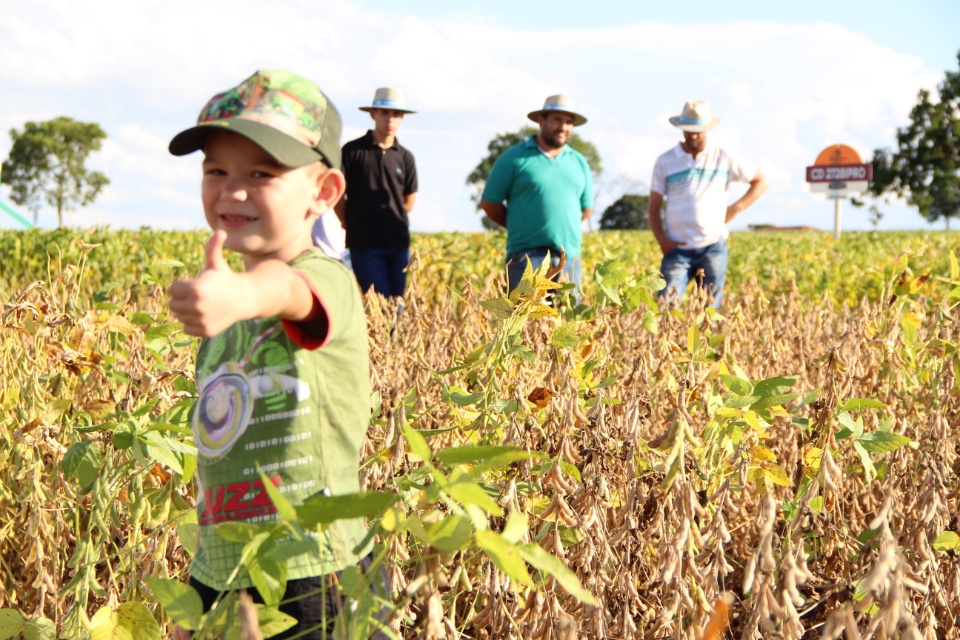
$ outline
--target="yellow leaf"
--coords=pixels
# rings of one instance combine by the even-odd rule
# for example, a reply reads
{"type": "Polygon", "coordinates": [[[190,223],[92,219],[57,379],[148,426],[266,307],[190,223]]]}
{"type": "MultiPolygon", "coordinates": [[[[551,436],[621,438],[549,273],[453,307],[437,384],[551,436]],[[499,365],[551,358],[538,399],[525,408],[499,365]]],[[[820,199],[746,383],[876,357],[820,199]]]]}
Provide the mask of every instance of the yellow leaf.
{"type": "Polygon", "coordinates": [[[902,323],[907,327],[915,329],[919,327],[922,323],[922,319],[918,314],[908,312],[903,314],[902,319],[902,323]]]}
{"type": "Polygon", "coordinates": [[[531,310],[528,315],[531,318],[538,318],[550,316],[551,317],[558,317],[559,313],[552,307],[545,305],[536,305],[531,310]]]}
{"type": "Polygon", "coordinates": [[[787,475],[785,470],[777,464],[769,464],[762,467],[763,476],[773,483],[782,486],[792,486],[792,482],[787,475]]]}
{"type": "Polygon", "coordinates": [[[104,325],[108,330],[127,335],[129,335],[137,331],[137,327],[128,320],[122,316],[116,315],[110,315],[107,319],[104,325]]]}
{"type": "Polygon", "coordinates": [[[804,465],[814,471],[819,470],[823,454],[823,450],[821,448],[810,446],[805,446],[802,453],[804,465]]]}
{"type": "Polygon", "coordinates": [[[748,411],[743,414],[744,419],[750,427],[759,432],[762,432],[764,429],[755,411],[748,411]]]}
{"type": "Polygon", "coordinates": [[[753,460],[760,462],[763,461],[776,462],[777,458],[775,453],[767,447],[762,445],[755,445],[750,449],[750,454],[753,460]]]}
{"type": "Polygon", "coordinates": [[[732,418],[741,416],[744,412],[740,409],[733,408],[729,407],[721,406],[716,408],[716,415],[720,417],[727,418],[732,418]]]}
{"type": "Polygon", "coordinates": [[[792,415],[784,409],[781,405],[776,405],[768,408],[769,413],[773,417],[789,417],[792,415]]]}
{"type": "Polygon", "coordinates": [[[535,284],[535,288],[542,291],[545,290],[552,290],[561,288],[563,285],[547,278],[537,277],[535,284]]]}

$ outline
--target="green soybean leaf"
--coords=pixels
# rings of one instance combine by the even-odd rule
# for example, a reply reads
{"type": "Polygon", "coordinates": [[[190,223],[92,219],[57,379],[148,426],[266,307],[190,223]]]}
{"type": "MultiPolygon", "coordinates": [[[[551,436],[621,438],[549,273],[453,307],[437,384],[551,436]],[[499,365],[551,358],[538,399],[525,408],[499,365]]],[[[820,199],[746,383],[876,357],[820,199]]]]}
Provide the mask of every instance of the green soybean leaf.
{"type": "Polygon", "coordinates": [[[960,536],[956,532],[947,530],[941,533],[932,544],[933,548],[938,551],[943,552],[960,549],[960,536]]]}
{"type": "Polygon", "coordinates": [[[513,510],[509,515],[503,529],[502,534],[507,541],[513,543],[518,543],[529,530],[528,522],[526,516],[521,513],[513,510]]]}
{"type": "Polygon", "coordinates": [[[262,528],[255,524],[239,521],[233,521],[216,524],[214,527],[215,532],[221,537],[228,541],[246,544],[262,532],[262,528]]]}
{"type": "Polygon", "coordinates": [[[56,624],[48,618],[42,617],[29,620],[25,625],[22,634],[25,640],[57,640],[57,631],[56,624]]]}
{"type": "Polygon", "coordinates": [[[297,620],[293,617],[280,611],[276,608],[263,605],[257,603],[258,620],[263,637],[267,638],[275,636],[289,629],[297,624],[297,620]]]}
{"type": "Polygon", "coordinates": [[[150,263],[149,268],[152,270],[185,268],[185,264],[181,261],[170,259],[161,259],[150,263]]]}
{"type": "Polygon", "coordinates": [[[723,399],[723,406],[732,409],[741,409],[749,406],[761,399],[755,395],[745,395],[743,396],[729,396],[723,399]]]}
{"type": "Polygon", "coordinates": [[[520,555],[532,566],[554,577],[561,586],[569,593],[585,604],[596,606],[596,601],[592,594],[584,588],[576,576],[560,559],[544,550],[539,544],[531,543],[519,546],[520,555]]]}
{"type": "Polygon", "coordinates": [[[497,516],[501,516],[503,513],[500,507],[486,492],[479,484],[472,482],[458,482],[451,485],[448,490],[449,495],[460,502],[466,504],[472,504],[479,507],[489,514],[497,516]]]}
{"type": "Polygon", "coordinates": [[[896,450],[911,443],[911,439],[905,436],[884,431],[874,431],[863,435],[858,441],[866,451],[872,454],[877,454],[896,450]]]}
{"type": "Polygon", "coordinates": [[[844,411],[838,415],[838,420],[843,428],[836,434],[837,441],[842,440],[852,435],[856,439],[860,438],[863,434],[863,426],[862,419],[854,420],[850,414],[844,411]]]}
{"type": "Polygon", "coordinates": [[[146,582],[150,589],[161,605],[165,613],[175,622],[186,630],[193,631],[198,630],[203,612],[203,604],[200,596],[192,587],[178,580],[152,577],[147,577],[146,582]]]}
{"type": "Polygon", "coordinates": [[[887,406],[885,403],[874,399],[866,398],[854,398],[846,401],[842,409],[844,411],[860,411],[868,409],[881,409],[887,406]]]}
{"type": "Polygon", "coordinates": [[[412,452],[426,462],[428,462],[433,458],[429,446],[423,436],[407,424],[403,424],[402,429],[404,436],[407,440],[412,452]]]}
{"type": "Polygon", "coordinates": [[[340,519],[369,518],[378,517],[390,507],[399,500],[399,496],[393,493],[375,492],[361,492],[361,493],[333,496],[315,495],[307,499],[302,506],[296,508],[297,514],[303,525],[308,528],[312,528],[321,523],[330,523],[340,519]]]}
{"type": "Polygon", "coordinates": [[[19,612],[13,609],[6,608],[0,610],[0,640],[7,640],[17,637],[21,632],[25,625],[23,618],[19,612]]]}
{"type": "Polygon", "coordinates": [[[251,554],[246,563],[248,574],[262,597],[267,606],[278,606],[286,590],[287,582],[287,561],[279,560],[270,553],[284,543],[269,539],[260,544],[255,554],[251,554]]]}
{"type": "Polygon", "coordinates": [[[450,448],[436,452],[436,458],[447,465],[469,464],[487,460],[496,456],[501,453],[514,452],[523,452],[526,456],[526,451],[518,447],[500,446],[463,446],[450,448]]]}
{"type": "Polygon", "coordinates": [[[720,374],[720,378],[725,387],[739,396],[750,396],[753,391],[753,385],[748,381],[733,375],[725,374],[720,374]]]}
{"type": "Polygon", "coordinates": [[[592,336],[596,332],[596,327],[592,324],[585,321],[572,321],[561,325],[555,330],[549,340],[549,344],[558,346],[571,348],[576,346],[584,340],[592,336]]]}
{"type": "MultiPolygon", "coordinates": [[[[262,469],[258,463],[257,466],[263,486],[277,511],[280,518],[286,522],[295,522],[297,518],[297,513],[293,506],[281,492],[278,487],[274,482],[262,469]]],[[[278,484],[281,481],[279,475],[276,479],[278,484]]]]}
{"type": "Polygon", "coordinates": [[[84,440],[70,448],[64,457],[61,466],[65,475],[78,481],[82,490],[86,492],[92,486],[100,471],[101,451],[98,443],[91,440],[84,440]]]}
{"type": "Polygon", "coordinates": [[[450,552],[460,551],[465,546],[473,532],[473,528],[469,520],[462,516],[454,514],[441,519],[426,528],[427,535],[432,545],[443,551],[450,552]]]}
{"type": "Polygon", "coordinates": [[[90,640],[161,640],[159,625],[151,613],[141,602],[126,602],[121,604],[114,610],[107,606],[103,607],[91,618],[90,640]]]}
{"type": "Polygon", "coordinates": [[[447,394],[450,401],[459,406],[467,407],[472,405],[483,399],[485,394],[482,392],[478,392],[473,394],[465,395],[454,392],[447,394]]]}
{"type": "Polygon", "coordinates": [[[860,458],[862,464],[864,469],[864,474],[866,482],[869,483],[876,477],[876,471],[869,453],[861,444],[859,440],[854,440],[854,448],[860,458]]]}
{"type": "Polygon", "coordinates": [[[514,307],[513,303],[507,298],[499,297],[481,301],[480,306],[494,314],[498,318],[505,318],[512,314],[514,307]]]}
{"type": "Polygon", "coordinates": [[[520,548],[516,545],[509,542],[500,534],[489,530],[476,532],[474,539],[479,547],[485,552],[498,567],[518,583],[532,586],[532,581],[520,552],[520,548]]]}
{"type": "Polygon", "coordinates": [[[779,394],[767,395],[765,396],[759,392],[757,387],[754,388],[755,395],[761,395],[761,398],[750,407],[754,410],[759,410],[774,406],[781,406],[799,397],[802,394],[779,394]]]}
{"type": "Polygon", "coordinates": [[[753,394],[763,397],[783,394],[795,385],[798,379],[797,376],[780,376],[756,382],[753,390],[753,394]]]}

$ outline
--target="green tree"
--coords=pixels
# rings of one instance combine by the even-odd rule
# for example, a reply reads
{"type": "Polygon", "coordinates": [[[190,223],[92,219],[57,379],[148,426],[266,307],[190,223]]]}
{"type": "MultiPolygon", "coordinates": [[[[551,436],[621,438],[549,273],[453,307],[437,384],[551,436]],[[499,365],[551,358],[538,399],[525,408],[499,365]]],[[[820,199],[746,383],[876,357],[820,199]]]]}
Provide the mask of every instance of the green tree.
{"type": "MultiPolygon", "coordinates": [[[[873,156],[873,178],[868,193],[877,199],[887,194],[895,194],[906,199],[909,204],[916,206],[923,217],[932,222],[942,218],[949,229],[950,219],[960,215],[960,73],[947,71],[945,79],[937,86],[940,101],[933,101],[929,91],[920,90],[916,104],[910,114],[910,124],[896,131],[897,148],[894,152],[886,148],[875,150],[873,156]]],[[[875,216],[880,215],[875,204],[871,208],[875,216]]]]}
{"type": "Polygon", "coordinates": [[[11,199],[34,212],[34,225],[43,202],[57,209],[58,225],[63,227],[63,213],[90,204],[109,181],[102,172],[88,170],[85,165],[90,152],[99,150],[106,134],[98,124],[80,122],[68,117],[60,117],[43,122],[26,122],[23,131],[9,130],[13,145],[0,173],[0,182],[11,186],[11,199]]]}
{"type": "MultiPolygon", "coordinates": [[[[526,125],[518,131],[498,134],[488,144],[488,153],[471,172],[466,179],[466,184],[474,187],[474,192],[471,196],[472,200],[478,207],[485,184],[496,161],[507,149],[526,140],[532,135],[539,133],[539,128],[531,125],[526,125]]],[[[594,144],[581,138],[577,133],[573,133],[569,140],[568,145],[582,154],[588,162],[595,182],[602,173],[602,166],[600,156],[594,144]]],[[[484,227],[488,229],[500,228],[484,215],[483,220],[484,227]]]]}
{"type": "Polygon", "coordinates": [[[599,229],[618,230],[641,229],[649,229],[647,211],[649,203],[649,195],[625,194],[604,210],[599,225],[599,229]]]}

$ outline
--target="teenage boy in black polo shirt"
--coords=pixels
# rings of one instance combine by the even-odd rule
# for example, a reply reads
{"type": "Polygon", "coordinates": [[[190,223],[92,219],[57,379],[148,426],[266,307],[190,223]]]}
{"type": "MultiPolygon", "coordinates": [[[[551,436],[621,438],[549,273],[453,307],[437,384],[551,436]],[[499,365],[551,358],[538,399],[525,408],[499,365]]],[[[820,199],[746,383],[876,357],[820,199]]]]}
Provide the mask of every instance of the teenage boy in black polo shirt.
{"type": "Polygon", "coordinates": [[[353,269],[361,289],[365,292],[372,288],[386,297],[403,296],[406,282],[405,270],[409,261],[410,236],[408,215],[413,208],[418,187],[414,155],[397,141],[396,135],[405,114],[415,112],[406,108],[402,92],[392,88],[378,88],[371,107],[359,107],[370,114],[376,126],[362,137],[343,145],[342,170],[346,178],[346,197],[337,204],[335,211],[346,230],[346,241],[353,269]]]}

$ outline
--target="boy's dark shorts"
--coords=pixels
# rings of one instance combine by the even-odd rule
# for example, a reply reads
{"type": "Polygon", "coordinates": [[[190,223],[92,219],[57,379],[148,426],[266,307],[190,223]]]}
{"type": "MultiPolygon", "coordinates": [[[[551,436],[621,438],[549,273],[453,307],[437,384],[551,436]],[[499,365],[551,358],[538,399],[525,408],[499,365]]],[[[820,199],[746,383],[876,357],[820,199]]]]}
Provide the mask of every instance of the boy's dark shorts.
{"type": "MultiPolygon", "coordinates": [[[[300,640],[327,640],[333,637],[335,619],[340,612],[342,596],[336,586],[339,581],[341,571],[337,572],[335,581],[328,575],[288,581],[286,590],[282,600],[294,600],[280,605],[278,610],[298,620],[296,625],[277,635],[270,636],[268,640],[282,640],[296,636],[300,640]],[[308,629],[314,629],[305,635],[298,635],[308,629]],[[324,618],[327,622],[326,629],[322,627],[324,618]]],[[[199,594],[203,602],[204,612],[209,611],[221,593],[191,577],[190,584],[199,594]]],[[[384,591],[384,597],[388,597],[390,592],[389,578],[385,569],[381,566],[379,575],[384,591]]],[[[363,573],[367,573],[372,561],[369,555],[361,560],[360,567],[363,573]]],[[[255,603],[263,603],[263,599],[256,589],[252,588],[247,590],[255,603]]],[[[371,640],[388,640],[387,636],[379,631],[370,636],[371,640]]],[[[384,607],[378,616],[382,621],[386,618],[387,613],[384,607]]]]}

